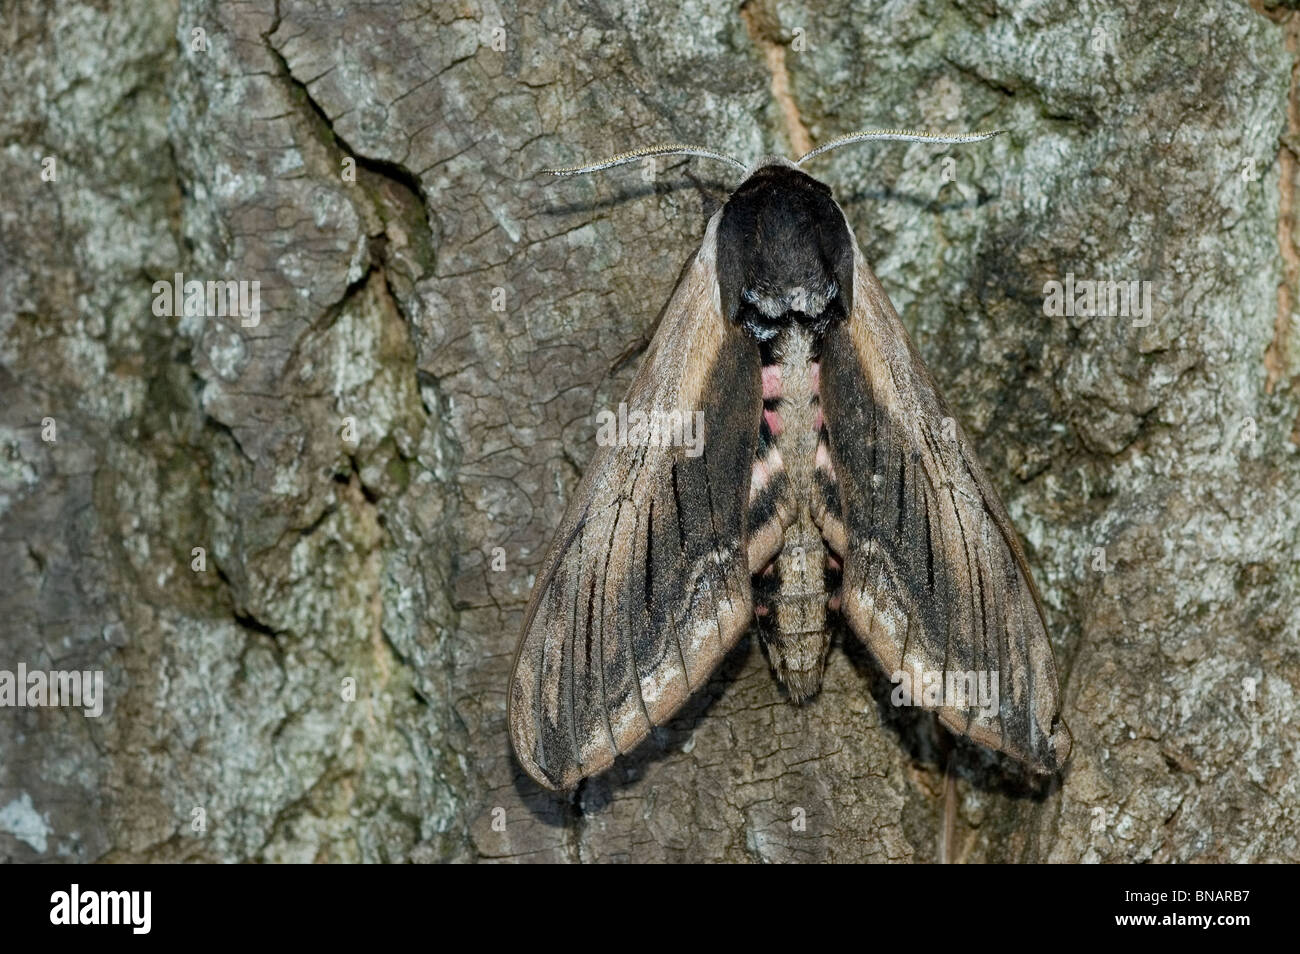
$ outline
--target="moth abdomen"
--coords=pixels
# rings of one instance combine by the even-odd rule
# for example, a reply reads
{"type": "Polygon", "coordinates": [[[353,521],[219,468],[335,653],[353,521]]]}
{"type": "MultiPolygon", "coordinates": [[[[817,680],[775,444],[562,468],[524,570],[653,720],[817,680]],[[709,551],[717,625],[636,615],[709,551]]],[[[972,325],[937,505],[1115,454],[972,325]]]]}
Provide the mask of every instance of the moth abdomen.
{"type": "Polygon", "coordinates": [[[787,533],[785,546],[774,564],[775,585],[760,633],[765,644],[774,673],[787,688],[793,701],[801,702],[816,694],[820,687],[829,641],[828,614],[829,593],[826,578],[826,551],[819,535],[811,525],[811,521],[803,518],[787,533]]]}
{"type": "Polygon", "coordinates": [[[817,391],[817,334],[804,322],[788,315],[777,338],[762,352],[769,361],[762,370],[764,402],[760,447],[754,466],[768,492],[751,499],[749,514],[751,531],[756,527],[768,550],[776,549],[771,562],[762,567],[755,584],[756,614],[762,622],[760,631],[773,671],[797,703],[817,693],[829,644],[828,615],[832,592],[826,570],[831,556],[812,515],[811,496],[815,491],[818,451],[823,426],[817,391]],[[779,528],[772,527],[773,517],[779,518],[779,528]]]}

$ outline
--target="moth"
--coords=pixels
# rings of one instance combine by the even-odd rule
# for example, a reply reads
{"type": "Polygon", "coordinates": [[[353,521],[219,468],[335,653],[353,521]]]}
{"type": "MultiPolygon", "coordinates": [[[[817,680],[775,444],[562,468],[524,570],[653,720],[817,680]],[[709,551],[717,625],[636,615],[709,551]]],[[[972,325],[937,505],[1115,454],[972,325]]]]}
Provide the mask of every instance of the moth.
{"type": "Polygon", "coordinates": [[[680,709],[755,622],[773,672],[796,704],[818,693],[828,651],[830,614],[839,613],[886,673],[906,673],[918,687],[948,674],[984,673],[996,676],[996,705],[952,695],[922,697],[947,729],[1014,757],[1037,773],[1054,773],[1067,761],[1071,746],[1040,598],[1008,514],[867,262],[831,189],[800,168],[815,156],[847,143],[876,140],[964,143],[990,138],[997,133],[955,135],[869,130],[835,139],[795,161],[770,156],[747,168],[740,160],[696,145],[652,146],[550,174],[583,174],[655,156],[690,155],[725,161],[744,170],[744,179],[708,223],[702,242],[675,289],[625,401],[628,415],[651,421],[700,420],[703,437],[694,452],[655,433],[602,446],[585,472],[533,586],[508,691],[508,721],[515,754],[528,775],[545,788],[563,791],[610,766],[680,709]]]}

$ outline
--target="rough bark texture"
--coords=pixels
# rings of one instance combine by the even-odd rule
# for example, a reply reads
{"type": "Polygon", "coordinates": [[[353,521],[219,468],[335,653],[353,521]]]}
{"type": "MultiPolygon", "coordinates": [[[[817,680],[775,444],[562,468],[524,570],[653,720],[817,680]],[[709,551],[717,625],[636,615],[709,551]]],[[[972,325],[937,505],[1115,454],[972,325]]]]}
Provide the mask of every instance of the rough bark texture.
{"type": "Polygon", "coordinates": [[[107,706],[98,720],[69,708],[0,708],[0,860],[933,860],[940,856],[949,752],[956,776],[955,859],[975,861],[1300,861],[1300,410],[1296,206],[1300,16],[1286,4],[960,0],[813,3],[497,2],[19,2],[5,5],[0,90],[0,669],[103,669],[107,706]],[[1012,130],[993,142],[958,150],[896,144],[852,147],[818,161],[920,349],[979,448],[1023,536],[1046,603],[1076,749],[1062,782],[1036,791],[979,750],[950,743],[929,720],[888,706],[888,683],[859,652],[837,640],[820,698],[799,709],[784,701],[751,639],[656,742],[564,800],[538,791],[515,766],[505,732],[504,691],[532,574],[594,444],[594,412],[617,404],[683,264],[734,178],[723,165],[672,159],[647,183],[635,166],[583,180],[542,181],[535,170],[658,140],[695,140],[751,158],[869,126],[1012,130]],[[1153,321],[1043,315],[1044,282],[1076,278],[1152,281],[1153,321]],[[260,282],[262,320],[153,314],[153,283],[174,276],[260,282]]]}

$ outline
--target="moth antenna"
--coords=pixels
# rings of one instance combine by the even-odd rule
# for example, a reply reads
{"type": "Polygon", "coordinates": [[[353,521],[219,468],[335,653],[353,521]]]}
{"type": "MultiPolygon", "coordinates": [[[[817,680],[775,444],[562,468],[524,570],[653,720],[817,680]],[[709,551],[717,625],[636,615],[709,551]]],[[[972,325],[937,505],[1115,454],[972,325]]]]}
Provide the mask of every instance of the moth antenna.
{"type": "Polygon", "coordinates": [[[542,173],[557,176],[575,176],[600,171],[648,157],[675,155],[694,156],[727,162],[743,170],[747,168],[745,164],[734,157],[699,146],[687,144],[672,143],[648,146],[616,155],[591,164],[542,170],[542,173]]]}
{"type": "Polygon", "coordinates": [[[1007,131],[1001,129],[986,132],[951,134],[911,130],[863,130],[838,137],[812,150],[795,161],[795,165],[798,166],[821,154],[845,145],[867,141],[893,141],[947,143],[957,144],[977,142],[990,139],[1007,131]]]}

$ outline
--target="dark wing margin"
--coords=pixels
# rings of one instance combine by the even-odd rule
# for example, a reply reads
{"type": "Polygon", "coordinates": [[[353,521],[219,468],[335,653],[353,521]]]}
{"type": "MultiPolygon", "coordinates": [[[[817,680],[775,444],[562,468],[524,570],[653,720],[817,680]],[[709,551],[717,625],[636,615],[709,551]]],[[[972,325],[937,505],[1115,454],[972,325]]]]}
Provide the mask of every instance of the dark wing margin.
{"type": "Polygon", "coordinates": [[[951,705],[951,694],[935,710],[946,728],[1008,754],[1040,773],[1056,772],[1068,758],[1072,739],[1060,713],[1058,679],[1040,600],[1011,521],[958,424],[953,419],[892,306],[855,244],[854,294],[851,315],[824,336],[821,363],[821,399],[840,496],[840,514],[825,517],[822,532],[843,561],[842,610],[850,626],[888,673],[907,672],[914,687],[929,673],[960,674],[966,688],[965,673],[998,674],[997,706],[951,705]]]}
{"type": "Polygon", "coordinates": [[[707,678],[748,628],[753,612],[745,534],[745,516],[762,407],[761,363],[757,348],[737,327],[721,319],[716,268],[716,214],[695,257],[675,290],[626,400],[628,414],[656,412],[694,422],[703,413],[700,454],[685,446],[609,446],[600,448],[583,476],[533,588],[509,688],[508,721],[516,755],[529,776],[548,789],[561,790],[605,769],[669,718],[707,678]]]}

